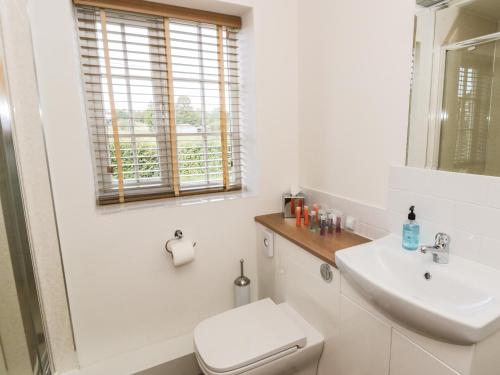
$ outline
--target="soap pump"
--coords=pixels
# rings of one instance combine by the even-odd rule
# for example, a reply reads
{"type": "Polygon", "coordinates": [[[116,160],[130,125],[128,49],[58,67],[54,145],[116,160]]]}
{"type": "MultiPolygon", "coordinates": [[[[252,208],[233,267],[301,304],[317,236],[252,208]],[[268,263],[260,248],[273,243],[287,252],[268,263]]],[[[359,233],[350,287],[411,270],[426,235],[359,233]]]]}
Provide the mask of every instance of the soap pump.
{"type": "Polygon", "coordinates": [[[234,291],[235,307],[237,307],[250,303],[250,279],[244,275],[244,261],[242,258],[240,261],[240,276],[235,279],[234,284],[234,291]]]}
{"type": "Polygon", "coordinates": [[[403,245],[404,249],[413,251],[418,249],[419,242],[419,238],[420,226],[416,221],[415,206],[411,206],[409,209],[410,211],[408,215],[408,220],[403,226],[403,245]]]}

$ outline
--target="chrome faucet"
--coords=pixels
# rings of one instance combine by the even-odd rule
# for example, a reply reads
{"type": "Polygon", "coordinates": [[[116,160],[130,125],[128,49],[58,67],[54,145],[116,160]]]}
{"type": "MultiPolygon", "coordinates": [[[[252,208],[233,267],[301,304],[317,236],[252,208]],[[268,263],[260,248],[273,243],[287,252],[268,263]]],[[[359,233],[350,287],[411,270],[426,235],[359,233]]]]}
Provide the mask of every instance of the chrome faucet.
{"type": "Polygon", "coordinates": [[[433,255],[433,262],[441,264],[445,264],[449,263],[449,252],[450,236],[444,233],[437,233],[435,237],[435,244],[432,246],[421,246],[420,249],[421,253],[425,254],[429,252],[433,255]]]}

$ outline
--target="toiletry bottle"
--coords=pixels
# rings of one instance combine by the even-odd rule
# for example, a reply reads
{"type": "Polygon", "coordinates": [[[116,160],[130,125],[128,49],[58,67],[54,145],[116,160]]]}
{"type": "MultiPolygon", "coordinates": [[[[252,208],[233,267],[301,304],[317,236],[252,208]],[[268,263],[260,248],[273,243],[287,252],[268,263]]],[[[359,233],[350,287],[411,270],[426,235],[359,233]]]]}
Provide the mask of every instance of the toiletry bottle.
{"type": "Polygon", "coordinates": [[[325,211],[323,209],[319,209],[318,212],[318,224],[320,220],[323,215],[324,215],[325,211]]]}
{"type": "Polygon", "coordinates": [[[319,208],[318,204],[314,203],[316,204],[313,204],[312,211],[316,212],[315,219],[315,226],[318,227],[319,221],[318,223],[319,215],[319,208]]]}
{"type": "Polygon", "coordinates": [[[327,216],[325,212],[324,211],[320,211],[320,220],[319,218],[320,234],[321,236],[325,236],[327,233],[327,216]]]}
{"type": "Polygon", "coordinates": [[[417,250],[419,243],[419,236],[420,228],[419,224],[417,224],[416,220],[416,216],[414,212],[415,208],[414,206],[410,206],[410,212],[408,215],[408,221],[403,226],[403,247],[407,250],[417,250]]]}
{"type": "Polygon", "coordinates": [[[296,226],[299,227],[301,226],[301,207],[299,206],[295,208],[296,222],[296,226]]]}
{"type": "Polygon", "coordinates": [[[327,218],[328,234],[333,234],[335,229],[335,224],[336,218],[334,218],[334,214],[332,210],[328,210],[327,213],[327,218]]]}
{"type": "Polygon", "coordinates": [[[317,213],[319,213],[315,210],[311,210],[309,214],[309,228],[311,232],[312,232],[316,231],[317,227],[317,213]]]}
{"type": "Polygon", "coordinates": [[[309,210],[308,206],[305,205],[303,209],[304,210],[303,214],[304,218],[304,226],[308,227],[309,225],[309,210]]]}
{"type": "Polygon", "coordinates": [[[336,220],[335,227],[336,225],[335,232],[337,233],[341,233],[342,229],[342,221],[343,213],[339,211],[337,211],[336,214],[336,220]]]}

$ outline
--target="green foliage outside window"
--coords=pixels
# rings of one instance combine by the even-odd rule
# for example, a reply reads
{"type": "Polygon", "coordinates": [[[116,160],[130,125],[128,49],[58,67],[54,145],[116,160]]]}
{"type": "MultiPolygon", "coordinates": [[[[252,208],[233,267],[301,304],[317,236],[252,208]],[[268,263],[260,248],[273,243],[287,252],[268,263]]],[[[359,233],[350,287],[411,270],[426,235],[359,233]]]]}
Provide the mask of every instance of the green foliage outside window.
{"type": "MultiPolygon", "coordinates": [[[[220,139],[216,137],[208,137],[206,149],[201,133],[198,140],[182,141],[182,148],[178,149],[178,160],[180,167],[194,168],[182,171],[180,178],[180,184],[205,180],[204,175],[211,172],[210,180],[222,180],[222,164],[220,150],[220,139]],[[205,163],[205,151],[207,158],[205,163]]],[[[125,180],[146,179],[151,178],[156,179],[161,177],[159,166],[160,161],[166,164],[166,160],[161,160],[158,153],[156,141],[146,140],[142,141],[137,136],[135,146],[135,156],[133,144],[125,142],[121,144],[121,152],[124,178],[125,180]]],[[[156,137],[154,127],[155,122],[153,109],[149,108],[142,111],[128,111],[118,110],[117,114],[122,140],[132,134],[130,113],[132,113],[132,119],[135,130],[140,129],[140,133],[149,132],[152,138],[156,137]]],[[[176,104],[176,123],[180,134],[182,134],[182,128],[188,129],[190,133],[202,132],[202,113],[194,108],[189,97],[181,95],[176,104]]],[[[207,132],[217,132],[220,128],[220,110],[216,108],[205,114],[207,132]]],[[[117,180],[116,159],[114,144],[110,139],[109,147],[110,163],[114,167],[113,178],[117,180]]]]}

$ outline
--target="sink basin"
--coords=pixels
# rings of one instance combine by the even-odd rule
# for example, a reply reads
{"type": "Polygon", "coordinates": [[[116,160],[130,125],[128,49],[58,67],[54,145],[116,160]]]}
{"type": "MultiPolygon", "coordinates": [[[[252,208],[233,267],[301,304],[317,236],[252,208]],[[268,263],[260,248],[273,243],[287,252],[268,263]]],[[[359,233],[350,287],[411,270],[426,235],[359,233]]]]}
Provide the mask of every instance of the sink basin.
{"type": "Polygon", "coordinates": [[[424,335],[454,344],[467,345],[478,342],[500,329],[500,272],[493,269],[457,256],[453,256],[453,246],[449,264],[435,264],[430,254],[422,254],[418,251],[406,251],[401,246],[401,238],[394,235],[362,245],[336,252],[336,264],[346,279],[370,302],[387,315],[399,323],[424,335]]]}

